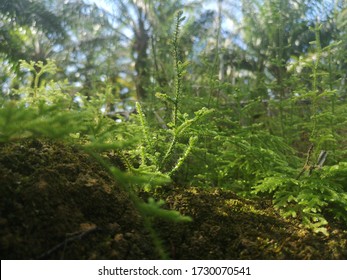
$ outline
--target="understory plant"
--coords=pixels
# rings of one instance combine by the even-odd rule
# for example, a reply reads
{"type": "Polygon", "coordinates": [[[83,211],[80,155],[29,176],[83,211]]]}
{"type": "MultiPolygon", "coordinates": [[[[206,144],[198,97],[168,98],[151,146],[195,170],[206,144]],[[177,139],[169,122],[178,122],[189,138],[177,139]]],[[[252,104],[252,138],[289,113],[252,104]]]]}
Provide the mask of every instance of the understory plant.
{"type": "Polygon", "coordinates": [[[19,95],[19,99],[10,100],[0,99],[0,143],[7,143],[32,138],[40,138],[61,140],[77,146],[88,153],[99,162],[128,194],[144,219],[144,224],[151,235],[156,249],[161,258],[168,258],[162,244],[151,224],[152,218],[160,218],[175,222],[182,222],[191,221],[190,217],[182,216],[179,212],[162,208],[164,201],[151,199],[145,202],[137,195],[136,188],[152,185],[158,186],[170,181],[168,176],[156,171],[128,170],[128,172],[121,171],[119,167],[112,165],[106,154],[132,150],[136,145],[138,138],[122,123],[118,123],[102,114],[99,107],[101,103],[96,100],[89,103],[85,100],[84,106],[77,105],[73,97],[68,94],[68,88],[52,81],[48,82],[44,79],[44,74],[54,74],[57,69],[52,61],[48,61],[46,65],[41,62],[22,62],[22,69],[29,69],[32,73],[34,81],[31,85],[15,90],[15,94],[19,95]],[[37,82],[40,77],[40,83],[37,82]]]}
{"type": "Polygon", "coordinates": [[[213,112],[211,109],[203,108],[195,112],[192,118],[186,113],[180,111],[181,99],[183,94],[182,85],[183,78],[186,73],[186,69],[188,65],[188,61],[184,62],[180,61],[179,48],[179,38],[180,26],[184,18],[181,12],[177,12],[175,31],[173,36],[172,45],[172,52],[174,63],[175,74],[173,91],[171,94],[167,93],[156,93],[156,97],[166,104],[171,112],[171,118],[160,131],[153,129],[147,121],[141,105],[138,101],[136,107],[138,113],[138,117],[142,132],[142,141],[140,147],[140,169],[146,169],[152,172],[160,172],[166,174],[171,178],[182,166],[196,145],[199,133],[191,129],[192,126],[200,121],[213,112]]]}
{"type": "Polygon", "coordinates": [[[262,193],[268,193],[272,195],[274,207],[285,217],[299,218],[305,226],[309,227],[315,232],[321,232],[326,235],[329,234],[326,227],[328,223],[326,216],[331,216],[338,220],[340,220],[347,224],[347,220],[346,216],[347,210],[347,194],[345,184],[346,182],[341,183],[339,179],[341,175],[346,174],[347,170],[345,162],[337,165],[326,167],[316,171],[309,176],[307,174],[304,178],[296,179],[291,177],[287,177],[280,173],[273,176],[264,178],[260,183],[254,187],[253,193],[257,194],[262,193]]]}
{"type": "Polygon", "coordinates": [[[329,64],[329,58],[336,43],[322,49],[319,35],[320,25],[312,29],[315,35],[315,40],[312,44],[314,51],[305,57],[301,57],[290,67],[300,67],[300,71],[307,71],[311,80],[310,89],[304,88],[299,85],[290,101],[297,105],[299,101],[305,101],[306,110],[309,117],[302,120],[296,119],[297,123],[292,122],[293,127],[298,127],[306,133],[307,137],[300,145],[305,144],[307,148],[306,156],[302,164],[289,172],[284,169],[280,170],[273,169],[272,174],[265,176],[257,182],[253,188],[252,194],[268,193],[272,196],[274,206],[286,217],[299,217],[304,225],[318,232],[328,235],[327,227],[328,221],[327,217],[333,217],[347,225],[347,197],[345,176],[346,166],[344,161],[337,162],[341,157],[338,147],[341,142],[340,129],[341,122],[346,116],[342,108],[346,108],[345,102],[337,100],[337,92],[333,87],[331,80],[331,67],[323,67],[329,64]],[[340,110],[340,114],[335,113],[340,110]]]}
{"type": "MultiPolygon", "coordinates": [[[[227,95],[229,101],[214,113],[210,123],[205,123],[200,127],[207,141],[200,141],[194,151],[194,162],[202,166],[192,182],[205,187],[218,187],[234,191],[243,196],[251,198],[271,199],[275,209],[285,217],[298,219],[307,227],[314,231],[328,235],[328,221],[335,219],[347,225],[346,175],[345,154],[346,112],[347,108],[344,99],[338,97],[338,90],[334,87],[333,72],[337,72],[331,64],[331,58],[338,43],[333,43],[325,47],[321,47],[319,33],[320,27],[316,26],[310,30],[315,36],[310,53],[305,56],[295,57],[288,63],[288,70],[292,77],[286,82],[286,86],[290,85],[292,92],[282,99],[271,98],[264,100],[259,98],[247,99],[247,92],[240,92],[237,86],[221,88],[227,95]]],[[[275,89],[277,85],[270,85],[275,89]]]]}

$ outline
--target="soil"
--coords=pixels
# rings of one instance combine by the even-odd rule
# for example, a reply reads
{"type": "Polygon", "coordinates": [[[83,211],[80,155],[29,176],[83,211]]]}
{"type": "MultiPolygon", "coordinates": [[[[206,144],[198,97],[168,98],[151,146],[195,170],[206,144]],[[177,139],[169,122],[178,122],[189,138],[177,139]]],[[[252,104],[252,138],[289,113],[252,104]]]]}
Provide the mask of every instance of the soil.
{"type": "MultiPolygon", "coordinates": [[[[146,228],[142,217],[130,199],[127,192],[90,156],[73,146],[60,142],[39,139],[31,139],[19,142],[0,144],[0,259],[159,259],[152,239],[146,228]]],[[[159,220],[153,221],[153,227],[169,257],[173,259],[347,259],[347,229],[331,221],[329,231],[330,235],[315,234],[301,226],[298,222],[281,218],[268,201],[246,200],[229,191],[217,189],[202,189],[191,187],[166,186],[156,190],[155,193],[142,193],[138,195],[144,199],[151,197],[165,200],[167,208],[176,210],[193,218],[192,222],[176,224],[159,220]]]]}

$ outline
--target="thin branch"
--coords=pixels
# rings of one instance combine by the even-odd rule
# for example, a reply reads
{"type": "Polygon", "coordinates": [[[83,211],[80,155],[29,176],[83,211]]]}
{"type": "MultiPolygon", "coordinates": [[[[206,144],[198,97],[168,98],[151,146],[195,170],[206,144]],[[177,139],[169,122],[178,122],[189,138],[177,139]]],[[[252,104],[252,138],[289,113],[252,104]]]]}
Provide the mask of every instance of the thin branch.
{"type": "Polygon", "coordinates": [[[46,258],[61,248],[67,247],[66,246],[67,244],[74,241],[78,239],[81,239],[88,234],[93,232],[97,230],[99,230],[100,229],[96,226],[84,231],[74,232],[76,233],[66,234],[67,235],[73,235],[73,236],[66,239],[60,243],[56,245],[47,251],[40,255],[37,259],[44,259],[46,258]]]}
{"type": "Polygon", "coordinates": [[[308,150],[306,160],[304,165],[302,169],[296,178],[297,181],[303,174],[306,170],[310,170],[314,167],[311,167],[309,164],[311,156],[313,151],[314,146],[315,145],[311,144],[308,150]]]}

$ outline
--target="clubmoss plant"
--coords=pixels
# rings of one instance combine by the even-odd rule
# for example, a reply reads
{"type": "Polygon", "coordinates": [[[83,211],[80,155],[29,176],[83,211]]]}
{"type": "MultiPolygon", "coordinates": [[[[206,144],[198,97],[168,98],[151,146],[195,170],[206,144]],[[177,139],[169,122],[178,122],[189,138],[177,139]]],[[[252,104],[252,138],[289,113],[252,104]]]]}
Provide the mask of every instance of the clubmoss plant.
{"type": "MultiPolygon", "coordinates": [[[[315,33],[315,41],[311,43],[314,45],[313,53],[306,58],[299,58],[300,66],[310,70],[311,85],[311,89],[304,92],[300,91],[299,99],[304,100],[309,104],[308,108],[311,115],[304,125],[307,130],[309,135],[307,145],[309,146],[303,166],[299,171],[293,172],[295,169],[291,168],[290,172],[279,169],[260,180],[253,188],[252,193],[257,194],[264,193],[268,193],[272,195],[275,208],[279,210],[285,217],[299,217],[304,225],[310,228],[315,232],[320,232],[326,235],[329,234],[327,227],[328,222],[327,217],[327,213],[334,213],[335,218],[347,223],[346,215],[347,209],[347,197],[343,183],[334,176],[345,172],[345,165],[341,163],[331,166],[323,166],[326,159],[328,164],[330,155],[327,151],[335,150],[338,139],[336,131],[337,125],[331,122],[337,117],[332,114],[335,110],[335,96],[336,92],[329,83],[325,83],[325,77],[329,75],[322,68],[321,64],[323,59],[328,56],[331,50],[336,44],[322,48],[320,40],[320,32],[321,26],[317,26],[311,30],[315,33]],[[321,156],[324,155],[323,162],[321,156]]],[[[299,100],[294,96],[293,101],[299,100]]]]}
{"type": "Polygon", "coordinates": [[[182,94],[182,79],[186,73],[186,69],[189,64],[189,61],[181,62],[179,54],[179,42],[180,26],[183,20],[185,19],[181,11],[177,13],[174,35],[172,42],[175,74],[174,81],[174,89],[172,95],[161,93],[156,93],[156,97],[168,104],[172,111],[171,120],[166,124],[167,129],[163,129],[162,133],[169,134],[166,137],[161,139],[161,141],[167,141],[164,139],[169,139],[168,143],[163,150],[157,149],[157,146],[153,139],[157,139],[150,133],[151,129],[146,120],[140,103],[136,104],[140,124],[142,129],[143,139],[141,147],[141,165],[152,165],[156,171],[162,172],[171,176],[178,171],[193,149],[198,140],[198,135],[194,134],[189,136],[188,142],[181,156],[177,156],[176,150],[182,136],[192,134],[187,132],[192,125],[196,123],[214,110],[203,108],[195,112],[195,116],[193,118],[189,118],[187,114],[182,114],[180,111],[180,105],[182,94]]]}
{"type": "MultiPolygon", "coordinates": [[[[146,168],[135,169],[122,152],[132,150],[137,140],[137,136],[130,136],[123,123],[118,124],[100,113],[99,102],[93,100],[81,107],[66,107],[65,99],[66,95],[63,88],[55,88],[53,93],[50,88],[45,88],[47,84],[43,77],[44,73],[50,73],[54,74],[57,69],[51,60],[45,65],[41,62],[22,62],[23,67],[30,70],[34,76],[33,88],[29,87],[20,88],[15,92],[21,96],[18,101],[0,100],[0,143],[7,143],[13,141],[18,141],[28,138],[39,138],[54,139],[71,143],[88,153],[103,166],[116,181],[118,186],[125,190],[142,216],[145,225],[161,258],[167,258],[164,247],[151,224],[154,217],[176,222],[186,222],[192,219],[181,215],[176,211],[172,211],[160,208],[164,202],[150,199],[146,203],[138,196],[136,190],[151,185],[156,186],[169,183],[169,177],[161,172],[146,168]],[[111,152],[122,154],[122,159],[127,165],[127,172],[122,171],[116,166],[112,165],[105,155],[111,152]],[[42,77],[40,86],[37,80],[42,77]]],[[[146,127],[145,122],[141,127],[146,127]]]]}
{"type": "Polygon", "coordinates": [[[47,104],[54,105],[61,103],[66,109],[70,109],[73,105],[73,96],[69,94],[69,87],[67,81],[60,82],[56,82],[52,80],[47,80],[47,77],[51,77],[57,73],[58,69],[54,61],[49,59],[44,63],[41,61],[36,62],[34,61],[27,62],[23,60],[20,60],[20,68],[22,71],[31,73],[28,77],[28,85],[17,90],[12,90],[12,94],[21,96],[20,97],[19,101],[27,105],[37,105],[43,102],[47,104]]]}

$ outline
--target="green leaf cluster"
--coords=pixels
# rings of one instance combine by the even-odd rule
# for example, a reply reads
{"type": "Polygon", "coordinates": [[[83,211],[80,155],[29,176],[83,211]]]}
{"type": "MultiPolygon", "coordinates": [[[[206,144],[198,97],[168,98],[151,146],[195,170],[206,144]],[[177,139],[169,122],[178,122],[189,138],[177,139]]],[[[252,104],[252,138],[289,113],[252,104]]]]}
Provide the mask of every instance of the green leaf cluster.
{"type": "MultiPolygon", "coordinates": [[[[54,74],[57,70],[53,61],[48,61],[46,65],[41,62],[21,63],[23,69],[29,69],[33,76],[34,82],[31,86],[18,89],[15,93],[20,93],[20,100],[1,100],[0,107],[0,142],[5,143],[30,138],[43,138],[60,140],[73,144],[86,151],[100,163],[128,193],[141,214],[147,219],[151,217],[163,218],[171,221],[182,222],[191,221],[189,217],[182,216],[176,211],[161,209],[162,201],[155,202],[151,198],[146,204],[138,197],[137,190],[152,186],[159,186],[170,182],[169,176],[150,166],[143,164],[140,168],[136,168],[124,154],[137,148],[139,143],[139,137],[136,135],[141,127],[145,127],[145,122],[140,126],[116,122],[102,113],[99,106],[105,101],[101,96],[101,101],[95,97],[90,100],[83,99],[83,106],[67,106],[66,99],[68,88],[47,88],[47,84],[44,78],[44,74],[49,73],[54,74]],[[108,158],[109,153],[119,155],[127,165],[127,171],[121,171],[118,166],[113,166],[108,158]],[[42,78],[41,85],[37,82],[42,78]]],[[[192,137],[187,150],[177,163],[173,170],[178,169],[185,157],[187,157],[197,138],[192,137]]],[[[148,220],[146,226],[156,240],[151,224],[148,220]]],[[[149,145],[151,141],[147,138],[149,145]]],[[[163,251],[161,247],[157,250],[163,251]]]]}
{"type": "Polygon", "coordinates": [[[283,216],[288,217],[298,217],[302,220],[303,224],[311,228],[316,232],[321,232],[328,235],[328,232],[325,226],[329,223],[326,219],[326,215],[332,215],[337,219],[347,222],[346,216],[347,206],[347,194],[345,190],[345,185],[335,181],[331,178],[339,178],[335,173],[333,177],[331,171],[338,169],[342,173],[346,172],[346,166],[340,165],[329,167],[317,171],[312,175],[301,180],[285,177],[282,173],[275,176],[265,178],[259,182],[259,184],[253,187],[253,193],[257,194],[262,193],[267,193],[272,195],[275,208],[279,209],[283,216]]]}

